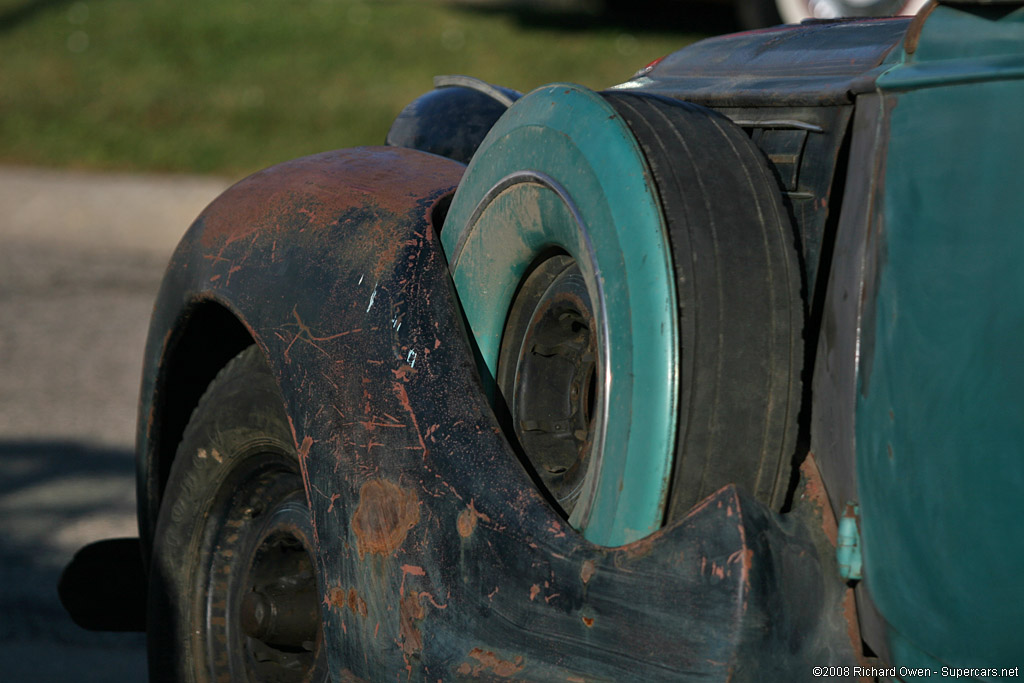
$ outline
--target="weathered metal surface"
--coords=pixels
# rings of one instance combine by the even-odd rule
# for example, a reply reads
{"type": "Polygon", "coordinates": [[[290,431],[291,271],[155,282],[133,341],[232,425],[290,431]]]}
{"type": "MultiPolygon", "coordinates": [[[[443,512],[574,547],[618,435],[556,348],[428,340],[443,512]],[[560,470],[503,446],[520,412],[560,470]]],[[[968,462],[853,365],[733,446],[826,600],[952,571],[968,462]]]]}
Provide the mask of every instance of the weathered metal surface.
{"type": "MultiPolygon", "coordinates": [[[[838,519],[844,502],[858,499],[855,448],[855,415],[857,371],[860,354],[864,351],[861,328],[865,305],[870,304],[870,292],[866,289],[873,284],[873,274],[865,269],[865,252],[874,248],[876,237],[869,228],[881,210],[878,182],[882,176],[887,128],[883,101],[877,95],[863,95],[858,98],[851,129],[851,144],[848,159],[850,172],[846,175],[827,284],[822,297],[820,324],[816,324],[818,339],[813,375],[810,434],[812,451],[829,491],[833,515],[838,519]]],[[[885,623],[870,600],[870,582],[861,582],[856,588],[858,619],[864,640],[883,661],[890,661],[885,623]]]]}
{"type": "Polygon", "coordinates": [[[343,302],[360,295],[390,269],[407,245],[388,241],[387,224],[398,222],[417,223],[453,192],[463,168],[460,164],[408,150],[375,148],[358,151],[330,152],[289,162],[260,172],[231,187],[196,220],[174,254],[158,296],[145,355],[137,437],[140,530],[145,553],[150,543],[163,483],[188,416],[216,371],[253,339],[269,334],[289,339],[280,352],[289,363],[295,346],[312,346],[360,334],[361,329],[323,340],[305,321],[332,314],[343,302]],[[337,280],[338,262],[357,259],[364,269],[359,282],[349,283],[337,280]],[[333,254],[341,235],[353,233],[346,243],[352,254],[340,256],[333,254]],[[253,306],[254,312],[244,316],[235,315],[242,306],[253,306]],[[269,316],[279,308],[286,310],[285,321],[269,316]],[[264,324],[281,326],[273,332],[258,332],[264,324]]]}
{"type": "Polygon", "coordinates": [[[1024,4],[1017,0],[1010,0],[1005,3],[969,6],[939,3],[932,5],[915,20],[904,49],[895,52],[901,57],[897,66],[878,79],[882,90],[897,90],[993,80],[1019,79],[1024,76],[1024,65],[1020,60],[1022,38],[1020,10],[1024,4]]]}
{"type": "Polygon", "coordinates": [[[939,4],[934,0],[930,0],[913,18],[907,30],[903,44],[903,49],[905,53],[909,55],[915,53],[919,41],[922,28],[930,15],[939,4]]]}
{"type": "Polygon", "coordinates": [[[386,144],[420,150],[447,157],[467,164],[483,139],[495,122],[521,94],[513,90],[494,86],[466,76],[440,76],[435,78],[435,89],[422,95],[405,107],[395,119],[387,135],[386,144]]]}
{"type": "Polygon", "coordinates": [[[809,313],[812,320],[818,320],[820,303],[823,299],[838,216],[838,198],[842,197],[842,187],[834,187],[833,182],[837,172],[842,179],[840,159],[848,142],[849,123],[854,111],[853,105],[836,106],[790,107],[769,106],[744,108],[720,107],[715,108],[746,130],[756,144],[761,148],[778,177],[796,224],[807,301],[811,304],[809,313]],[[819,282],[819,273],[827,276],[819,282]]]}
{"type": "Polygon", "coordinates": [[[877,182],[884,166],[884,115],[882,100],[875,96],[862,96],[858,102],[852,126],[852,144],[849,156],[850,167],[862,170],[847,174],[819,334],[813,384],[814,403],[811,412],[811,450],[817,455],[818,465],[829,487],[834,515],[838,518],[842,513],[841,506],[845,501],[857,499],[854,444],[854,409],[856,401],[856,377],[860,348],[860,331],[865,303],[865,252],[873,238],[868,227],[878,210],[877,182]]]}
{"type": "Polygon", "coordinates": [[[1024,148],[1024,130],[1014,122],[1023,108],[1024,23],[1019,9],[938,6],[924,23],[915,52],[881,81],[890,131],[880,183],[883,196],[871,225],[865,257],[867,305],[864,310],[856,408],[856,456],[866,579],[878,606],[890,625],[894,663],[907,666],[1017,667],[1021,658],[1020,609],[1024,596],[1018,568],[1024,561],[1024,529],[1020,521],[1020,493],[1024,485],[1024,368],[1019,341],[1024,328],[1024,275],[1019,262],[1024,249],[1024,184],[1019,150],[1024,148]]]}
{"type": "MultiPolygon", "coordinates": [[[[807,454],[799,469],[800,481],[795,496],[795,502],[798,511],[810,523],[820,524],[822,534],[817,535],[819,550],[823,552],[835,551],[839,543],[839,525],[832,511],[829,494],[817,464],[817,458],[813,452],[807,454]]],[[[889,659],[879,659],[876,652],[871,657],[865,653],[862,632],[862,616],[865,608],[859,607],[855,587],[845,587],[845,594],[842,600],[842,612],[850,647],[863,671],[879,667],[880,663],[889,659]]],[[[875,676],[863,675],[857,679],[866,682],[875,681],[875,676]]],[[[835,569],[838,573],[840,568],[837,561],[835,569]]]]}
{"type": "MultiPolygon", "coordinates": [[[[269,358],[286,400],[313,516],[332,673],[337,680],[504,678],[539,680],[759,680],[765,671],[787,680],[810,680],[809,662],[854,663],[843,614],[843,590],[815,507],[798,504],[794,513],[781,518],[731,486],[718,491],[674,525],[627,546],[606,549],[586,542],[544,502],[501,434],[483,393],[438,240],[435,208],[450,194],[463,169],[458,164],[404,149],[372,148],[318,155],[268,170],[237,185],[205,211],[186,237],[171,264],[154,319],[146,373],[160,379],[160,363],[175,341],[174,326],[198,302],[214,302],[235,314],[269,358]]],[[[162,418],[146,395],[141,477],[160,469],[151,439],[162,418]]]]}
{"type": "Polygon", "coordinates": [[[753,31],[706,39],[666,57],[648,72],[618,87],[635,88],[710,106],[813,106],[851,103],[857,94],[871,92],[877,77],[894,63],[893,49],[899,44],[910,22],[908,17],[868,20],[818,22],[753,31]]]}

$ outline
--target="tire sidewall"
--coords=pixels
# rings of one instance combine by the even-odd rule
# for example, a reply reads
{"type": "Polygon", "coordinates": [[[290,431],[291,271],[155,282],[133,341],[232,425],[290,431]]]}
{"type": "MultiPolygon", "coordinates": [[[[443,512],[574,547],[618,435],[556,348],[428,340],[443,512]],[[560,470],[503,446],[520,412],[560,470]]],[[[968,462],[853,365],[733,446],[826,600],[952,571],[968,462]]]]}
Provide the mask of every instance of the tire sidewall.
{"type": "Polygon", "coordinates": [[[299,475],[298,462],[280,392],[258,348],[252,346],[230,362],[213,381],[195,409],[178,448],[163,495],[154,539],[147,605],[147,625],[150,680],[199,681],[216,678],[206,667],[207,625],[199,606],[209,584],[212,553],[218,552],[218,537],[223,535],[223,520],[219,517],[231,502],[237,482],[274,468],[299,475]]]}

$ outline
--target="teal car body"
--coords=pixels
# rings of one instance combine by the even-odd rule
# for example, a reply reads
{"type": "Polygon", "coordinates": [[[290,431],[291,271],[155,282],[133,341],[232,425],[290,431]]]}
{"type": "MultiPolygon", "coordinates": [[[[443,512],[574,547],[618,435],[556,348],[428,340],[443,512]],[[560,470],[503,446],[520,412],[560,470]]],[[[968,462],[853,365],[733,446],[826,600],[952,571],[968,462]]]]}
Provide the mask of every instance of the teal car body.
{"type": "Polygon", "coordinates": [[[1024,357],[1019,346],[1024,327],[1024,184],[1020,178],[1024,128],[1018,125],[1024,106],[1024,12],[1015,6],[994,4],[965,7],[936,6],[923,22],[915,46],[904,46],[898,63],[877,80],[888,131],[878,197],[868,231],[866,305],[862,313],[856,420],[857,473],[867,588],[888,625],[894,663],[940,671],[944,665],[981,671],[1019,668],[1024,651],[1021,617],[1024,593],[1017,568],[1024,564],[1024,524],[1021,517],[1021,493],[1024,489],[1024,357]]]}

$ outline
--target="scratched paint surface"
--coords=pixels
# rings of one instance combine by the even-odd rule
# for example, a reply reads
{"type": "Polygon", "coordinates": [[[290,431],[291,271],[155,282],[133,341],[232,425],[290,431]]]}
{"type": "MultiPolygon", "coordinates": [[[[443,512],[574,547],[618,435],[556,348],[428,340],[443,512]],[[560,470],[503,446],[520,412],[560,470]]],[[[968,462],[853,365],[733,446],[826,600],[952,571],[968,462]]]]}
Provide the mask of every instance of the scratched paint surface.
{"type": "Polygon", "coordinates": [[[331,671],[337,681],[357,678],[587,680],[751,680],[766,668],[795,680],[806,678],[806,661],[852,661],[840,602],[816,541],[815,525],[778,517],[730,486],[715,493],[676,524],[623,548],[600,548],[585,541],[545,503],[507,445],[482,392],[433,222],[434,208],[456,187],[462,165],[410,150],[369,148],[322,154],[269,170],[237,185],[202,215],[180,248],[158,304],[170,326],[178,310],[197,300],[217,301],[235,313],[266,353],[283,389],[313,517],[331,671]],[[781,599],[799,589],[801,601],[781,599]]]}

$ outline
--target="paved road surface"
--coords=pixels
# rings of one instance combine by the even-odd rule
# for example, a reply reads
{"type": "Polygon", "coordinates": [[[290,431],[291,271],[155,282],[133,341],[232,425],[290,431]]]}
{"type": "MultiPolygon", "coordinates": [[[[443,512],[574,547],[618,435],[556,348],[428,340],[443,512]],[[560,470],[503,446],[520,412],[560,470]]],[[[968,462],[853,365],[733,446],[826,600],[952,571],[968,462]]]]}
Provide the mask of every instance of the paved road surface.
{"type": "Polygon", "coordinates": [[[220,179],[119,176],[0,167],[0,681],[10,683],[145,681],[145,648],[143,635],[91,633],[78,628],[63,614],[54,589],[61,569],[78,547],[101,538],[135,535],[133,449],[135,411],[143,346],[151,308],[163,269],[176,241],[193,217],[228,184],[220,179]]]}

